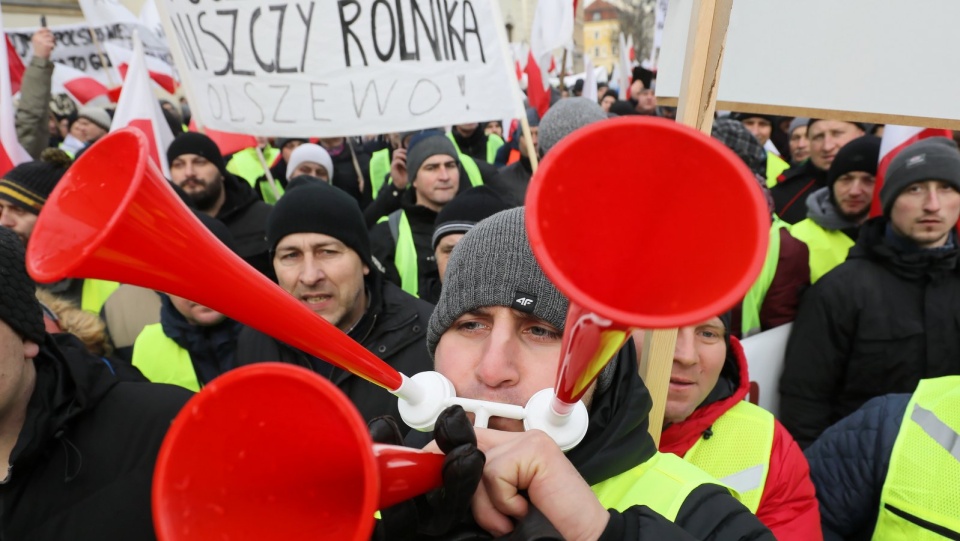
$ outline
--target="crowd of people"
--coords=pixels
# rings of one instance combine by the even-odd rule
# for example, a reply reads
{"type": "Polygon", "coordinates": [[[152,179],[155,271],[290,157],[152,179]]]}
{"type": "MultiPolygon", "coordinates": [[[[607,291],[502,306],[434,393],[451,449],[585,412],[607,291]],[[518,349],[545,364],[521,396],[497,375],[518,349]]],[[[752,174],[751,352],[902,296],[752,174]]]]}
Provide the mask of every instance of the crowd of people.
{"type": "MultiPolygon", "coordinates": [[[[960,253],[956,234],[960,208],[960,151],[954,140],[936,136],[903,147],[877,183],[882,127],[834,119],[805,119],[736,112],[715,119],[712,135],[743,160],[769,203],[770,247],[758,280],[731,310],[678,330],[664,419],[650,419],[651,397],[637,372],[644,330],[636,331],[584,395],[590,423],[585,440],[566,453],[540,431],[524,432],[521,421],[494,417],[481,429],[457,406],[444,412],[432,433],[409,431],[399,420],[398,401],[386,389],[190,299],[91,277],[35,285],[25,271],[25,250],[50,194],[78,159],[111,129],[111,111],[51,96],[53,36],[36,32],[16,115],[19,140],[34,159],[0,174],[0,453],[8,465],[0,490],[0,539],[147,539],[154,536],[149,504],[153,465],[167,426],[192,393],[236,367],[270,361],[300,365],[330,380],[352,400],[377,440],[445,452],[443,488],[380,512],[375,539],[469,539],[508,535],[533,539],[960,539],[960,513],[954,491],[960,478],[960,253]],[[777,416],[746,400],[751,384],[741,339],[791,322],[777,416]],[[663,424],[658,447],[647,431],[650,422],[663,424]],[[880,216],[869,217],[875,195],[881,203],[880,216]]],[[[529,136],[498,121],[362,137],[262,139],[269,172],[246,149],[228,156],[204,133],[186,131],[190,107],[165,101],[164,114],[177,136],[165,151],[171,188],[220,242],[302,304],[404,375],[435,370],[449,379],[460,397],[522,405],[537,391],[554,386],[569,301],[541,270],[531,250],[522,206],[533,173],[530,152],[547,161],[555,144],[584,126],[627,115],[676,116],[658,104],[650,83],[637,76],[625,101],[602,84],[596,101],[581,97],[582,83],[552,104],[543,117],[528,108],[529,136]]]]}

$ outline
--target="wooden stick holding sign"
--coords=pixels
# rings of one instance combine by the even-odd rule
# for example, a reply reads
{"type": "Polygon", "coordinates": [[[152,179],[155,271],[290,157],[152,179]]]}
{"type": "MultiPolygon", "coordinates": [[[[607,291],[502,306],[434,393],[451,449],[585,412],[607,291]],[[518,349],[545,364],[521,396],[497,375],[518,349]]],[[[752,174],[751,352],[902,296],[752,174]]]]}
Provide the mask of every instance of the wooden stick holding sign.
{"type": "MultiPolygon", "coordinates": [[[[697,129],[710,136],[716,104],[717,90],[725,40],[733,0],[694,0],[676,121],[697,129]]],[[[649,417],[649,431],[658,447],[661,435],[677,334],[677,329],[645,331],[639,368],[640,374],[650,393],[653,404],[649,417]]]]}

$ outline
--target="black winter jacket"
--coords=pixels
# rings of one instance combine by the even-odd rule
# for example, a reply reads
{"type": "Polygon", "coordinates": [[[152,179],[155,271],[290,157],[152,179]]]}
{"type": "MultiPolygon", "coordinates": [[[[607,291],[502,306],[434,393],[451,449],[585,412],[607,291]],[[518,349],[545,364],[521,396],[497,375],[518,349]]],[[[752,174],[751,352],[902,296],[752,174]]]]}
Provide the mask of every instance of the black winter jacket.
{"type": "Polygon", "coordinates": [[[494,191],[508,204],[512,207],[524,206],[526,193],[532,177],[532,166],[529,159],[522,156],[520,160],[501,169],[498,175],[485,184],[494,191]]]}
{"type": "Polygon", "coordinates": [[[806,201],[810,194],[827,185],[827,171],[821,170],[814,166],[811,160],[807,159],[803,162],[788,169],[778,179],[778,184],[769,190],[774,201],[775,211],[780,218],[790,224],[795,224],[807,218],[807,210],[806,201]]]}
{"type": "Polygon", "coordinates": [[[169,385],[120,381],[102,360],[89,355],[75,338],[64,335],[55,340],[48,335],[34,364],[37,372],[36,385],[28,407],[26,419],[11,455],[9,477],[0,487],[0,539],[7,541],[155,539],[151,514],[151,487],[154,465],[161,442],[171,422],[192,393],[181,388],[169,385]]]}
{"type": "Polygon", "coordinates": [[[960,272],[957,248],[918,251],[905,249],[888,231],[886,218],[880,217],[863,224],[858,242],[851,250],[847,260],[820,279],[805,294],[787,347],[784,370],[780,384],[781,398],[780,413],[782,422],[803,448],[810,445],[826,428],[856,410],[871,398],[890,393],[912,393],[920,379],[960,374],[960,272]]]}
{"type": "MultiPolygon", "coordinates": [[[[648,415],[653,403],[636,367],[636,351],[631,340],[611,362],[616,363],[616,370],[610,386],[595,393],[590,410],[588,431],[581,443],[565,454],[587,482],[592,485],[621,474],[650,459],[657,451],[648,430],[648,415]]],[[[707,484],[692,491],[681,507],[675,521],[671,522],[645,506],[635,505],[621,513],[610,509],[610,521],[600,541],[637,541],[651,539],[678,540],[774,540],[773,536],[765,526],[723,487],[707,484]]],[[[408,445],[421,448],[432,439],[432,433],[410,432],[405,440],[408,445]]]]}
{"type": "Polygon", "coordinates": [[[274,273],[265,234],[266,223],[272,207],[262,201],[248,183],[231,174],[224,176],[224,187],[226,198],[223,206],[215,217],[226,225],[234,239],[238,255],[263,274],[273,279],[274,273]]]}
{"type": "MultiPolygon", "coordinates": [[[[432,370],[432,361],[426,347],[426,330],[433,306],[409,295],[396,286],[384,280],[376,271],[372,271],[367,281],[368,289],[371,295],[370,306],[361,320],[348,335],[400,372],[408,376],[424,371],[432,370]]],[[[277,361],[309,368],[329,379],[350,398],[366,421],[379,416],[390,415],[399,420],[398,399],[387,391],[361,378],[285,344],[250,327],[246,327],[241,331],[238,343],[238,363],[242,365],[260,362],[277,361]]]]}
{"type": "Polygon", "coordinates": [[[878,516],[881,493],[889,467],[893,447],[899,433],[911,394],[892,394],[872,399],[861,408],[825,431],[816,442],[805,451],[820,507],[821,519],[825,541],[850,540],[869,540],[872,536],[878,516]]]}

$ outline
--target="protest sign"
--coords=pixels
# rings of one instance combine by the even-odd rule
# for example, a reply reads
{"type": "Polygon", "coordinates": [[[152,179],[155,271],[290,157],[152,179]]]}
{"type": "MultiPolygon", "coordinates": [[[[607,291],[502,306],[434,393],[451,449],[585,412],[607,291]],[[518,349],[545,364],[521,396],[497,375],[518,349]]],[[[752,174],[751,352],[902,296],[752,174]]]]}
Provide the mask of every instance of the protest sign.
{"type": "Polygon", "coordinates": [[[207,126],[218,130],[266,136],[342,136],[399,131],[520,116],[514,76],[496,2],[481,1],[442,2],[433,0],[340,0],[334,3],[305,0],[265,3],[258,0],[235,0],[227,4],[212,0],[156,1],[193,112],[207,126]]]}
{"type": "MultiPolygon", "coordinates": [[[[902,0],[884,3],[882,10],[874,0],[812,0],[801,2],[782,0],[737,0],[732,7],[717,98],[719,109],[857,121],[960,129],[960,104],[954,92],[960,83],[960,73],[950,68],[960,62],[960,53],[954,44],[955,22],[960,19],[960,3],[950,0],[928,0],[923,3],[922,16],[909,16],[917,11],[915,3],[902,0]],[[757,29],[774,29],[777,39],[767,47],[757,40],[757,29]],[[862,25],[864,14],[869,14],[869,24],[862,25]]],[[[683,62],[694,1],[671,0],[667,13],[657,79],[658,102],[667,106],[675,103],[681,87],[683,62]]]]}
{"type": "Polygon", "coordinates": [[[750,379],[750,391],[748,397],[749,401],[760,406],[778,416],[780,403],[779,382],[783,370],[786,348],[792,327],[792,322],[747,338],[741,341],[747,362],[750,379]]]}
{"type": "MultiPolygon", "coordinates": [[[[62,64],[79,71],[103,84],[111,83],[105,69],[113,69],[109,59],[102,48],[104,44],[110,43],[129,50],[133,48],[132,41],[133,32],[139,28],[140,24],[122,23],[118,22],[91,26],[82,23],[48,27],[54,34],[56,45],[51,55],[51,61],[62,64]],[[97,41],[102,45],[98,51],[97,41]]],[[[33,34],[40,27],[12,29],[6,32],[18,56],[26,63],[32,55],[30,40],[33,34]]],[[[145,55],[164,61],[172,66],[172,58],[166,44],[159,38],[152,34],[147,35],[141,32],[145,55]]],[[[111,75],[114,81],[120,81],[119,76],[114,71],[111,75]]]]}

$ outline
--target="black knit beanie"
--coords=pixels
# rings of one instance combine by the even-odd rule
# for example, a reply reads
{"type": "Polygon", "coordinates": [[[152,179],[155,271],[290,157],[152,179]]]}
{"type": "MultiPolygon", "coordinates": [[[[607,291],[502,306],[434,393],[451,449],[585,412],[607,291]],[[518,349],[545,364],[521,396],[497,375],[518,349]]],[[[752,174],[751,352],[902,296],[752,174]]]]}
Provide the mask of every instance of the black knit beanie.
{"type": "Polygon", "coordinates": [[[884,216],[889,217],[890,211],[895,201],[902,191],[915,182],[934,180],[944,181],[960,192],[960,151],[953,140],[942,137],[933,137],[918,141],[904,148],[891,162],[886,172],[880,195],[884,216]]]}
{"type": "Polygon", "coordinates": [[[342,242],[357,253],[363,263],[372,268],[371,252],[368,234],[363,215],[355,199],[342,190],[323,182],[302,182],[287,190],[272,209],[267,221],[266,231],[267,241],[271,252],[275,251],[277,244],[288,235],[298,233],[317,233],[330,236],[342,242]]]}
{"type": "Polygon", "coordinates": [[[65,173],[70,163],[69,157],[61,151],[56,149],[45,149],[41,155],[40,160],[23,163],[8,171],[0,180],[0,198],[10,202],[34,214],[38,214],[56,185],[65,173]]]}
{"type": "Polygon", "coordinates": [[[25,266],[25,248],[19,237],[12,230],[0,226],[0,319],[25,338],[37,343],[42,343],[45,334],[41,307],[35,295],[35,284],[27,274],[25,266]]]}
{"type": "Polygon", "coordinates": [[[486,186],[480,186],[464,191],[456,196],[440,210],[435,221],[435,228],[432,239],[432,246],[435,251],[440,240],[447,235],[467,232],[473,228],[478,222],[510,207],[493,190],[486,186]]]}
{"type": "Polygon", "coordinates": [[[168,166],[178,157],[185,154],[194,154],[205,158],[216,166],[223,176],[227,176],[226,165],[219,148],[215,142],[203,133],[192,132],[178,134],[168,148],[167,152],[168,166]]]}
{"type": "Polygon", "coordinates": [[[852,172],[866,172],[875,176],[877,171],[881,141],[879,137],[871,135],[865,135],[849,142],[839,150],[829,169],[827,179],[832,191],[832,186],[840,176],[852,172]]]}

